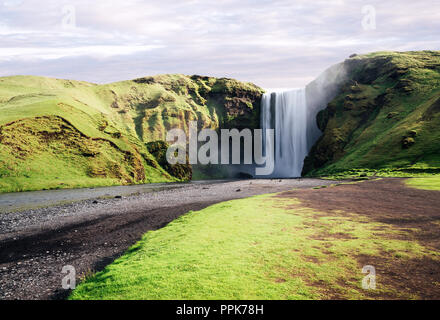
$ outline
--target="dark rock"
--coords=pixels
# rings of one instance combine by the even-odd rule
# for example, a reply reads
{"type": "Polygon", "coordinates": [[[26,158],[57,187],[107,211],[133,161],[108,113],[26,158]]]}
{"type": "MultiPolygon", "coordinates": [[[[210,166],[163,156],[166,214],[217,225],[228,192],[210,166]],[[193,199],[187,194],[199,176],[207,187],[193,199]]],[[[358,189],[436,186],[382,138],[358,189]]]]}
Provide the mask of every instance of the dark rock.
{"type": "Polygon", "coordinates": [[[150,142],[146,144],[149,153],[158,161],[156,162],[172,176],[182,180],[183,181],[188,181],[192,179],[192,167],[189,163],[188,155],[186,160],[186,164],[180,164],[178,163],[173,165],[169,163],[166,158],[166,155],[169,145],[168,143],[164,141],[159,140],[157,141],[150,142]]]}
{"type": "Polygon", "coordinates": [[[244,172],[240,172],[237,174],[237,178],[240,179],[253,179],[254,177],[250,174],[244,172]]]}
{"type": "Polygon", "coordinates": [[[322,131],[324,131],[327,125],[329,118],[329,110],[327,109],[323,109],[325,110],[321,110],[317,115],[317,124],[318,128],[322,131]]]}
{"type": "Polygon", "coordinates": [[[433,120],[440,112],[440,98],[439,98],[426,110],[422,117],[422,120],[426,121],[427,120],[433,120]]]}
{"type": "Polygon", "coordinates": [[[408,134],[408,136],[413,138],[417,136],[417,131],[415,130],[409,130],[407,134],[408,134]]]}
{"type": "Polygon", "coordinates": [[[396,117],[396,116],[400,114],[397,112],[390,112],[389,114],[388,112],[387,119],[391,119],[396,117]]]}
{"type": "Polygon", "coordinates": [[[142,77],[144,78],[140,78],[133,80],[133,81],[137,83],[149,84],[153,84],[156,83],[156,79],[155,81],[154,77],[142,77]]]}
{"type": "Polygon", "coordinates": [[[414,138],[408,137],[404,137],[402,141],[402,146],[405,150],[406,149],[410,147],[415,144],[415,142],[414,138]]]}

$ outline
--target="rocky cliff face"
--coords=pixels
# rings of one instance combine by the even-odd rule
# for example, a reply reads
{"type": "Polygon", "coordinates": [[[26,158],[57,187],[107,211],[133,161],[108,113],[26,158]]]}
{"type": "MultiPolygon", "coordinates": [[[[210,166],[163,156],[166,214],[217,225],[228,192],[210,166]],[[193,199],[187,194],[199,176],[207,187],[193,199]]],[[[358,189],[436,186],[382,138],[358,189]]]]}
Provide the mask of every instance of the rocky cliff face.
{"type": "Polygon", "coordinates": [[[306,158],[303,173],[311,175],[330,174],[362,168],[384,170],[437,170],[440,166],[440,115],[438,105],[440,94],[440,52],[436,51],[398,53],[385,52],[353,57],[335,67],[338,75],[325,96],[317,95],[316,83],[309,87],[312,108],[324,108],[318,113],[317,125],[323,133],[306,158]]]}
{"type": "Polygon", "coordinates": [[[189,121],[197,121],[200,129],[205,128],[215,129],[224,128],[254,128],[259,126],[259,120],[260,102],[263,90],[252,84],[240,82],[233,79],[197,76],[171,75],[162,75],[153,77],[142,78],[134,80],[128,88],[126,83],[122,92],[110,85],[108,89],[114,93],[114,101],[110,104],[120,113],[127,114],[126,121],[132,119],[138,138],[144,141],[165,140],[167,131],[174,128],[180,128],[187,131],[189,121]]]}

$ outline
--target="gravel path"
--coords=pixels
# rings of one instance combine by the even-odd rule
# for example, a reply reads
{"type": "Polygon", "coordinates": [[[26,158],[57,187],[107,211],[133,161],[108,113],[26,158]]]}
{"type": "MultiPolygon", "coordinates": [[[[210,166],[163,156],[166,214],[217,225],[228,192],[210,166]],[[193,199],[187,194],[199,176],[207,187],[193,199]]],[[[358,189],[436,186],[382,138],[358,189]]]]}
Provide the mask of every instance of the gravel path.
{"type": "Polygon", "coordinates": [[[111,198],[117,196],[128,196],[177,188],[192,184],[204,184],[208,181],[195,181],[187,183],[159,183],[139,185],[89,188],[50,190],[46,190],[30,192],[23,192],[0,194],[0,213],[5,213],[21,211],[52,206],[67,204],[84,201],[93,198],[111,198]]]}
{"type": "Polygon", "coordinates": [[[100,188],[87,191],[85,189],[75,190],[48,191],[31,193],[0,195],[0,226],[0,299],[64,299],[70,292],[61,288],[63,266],[70,265],[75,267],[78,281],[85,275],[101,270],[119,256],[140,238],[146,231],[159,229],[186,212],[201,209],[218,202],[247,197],[259,194],[279,192],[299,188],[308,188],[336,183],[332,181],[315,179],[274,179],[264,180],[219,181],[198,183],[146,186],[100,188]],[[66,201],[75,202],[66,204],[59,204],[66,201]]]}

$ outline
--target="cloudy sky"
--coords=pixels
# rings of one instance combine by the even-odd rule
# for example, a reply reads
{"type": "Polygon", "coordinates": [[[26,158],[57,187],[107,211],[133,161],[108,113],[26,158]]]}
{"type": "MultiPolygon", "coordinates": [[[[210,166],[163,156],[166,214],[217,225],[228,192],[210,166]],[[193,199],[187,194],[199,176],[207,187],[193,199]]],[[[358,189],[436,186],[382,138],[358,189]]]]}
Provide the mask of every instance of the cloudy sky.
{"type": "Polygon", "coordinates": [[[39,75],[103,83],[163,73],[181,73],[231,77],[252,82],[266,88],[304,86],[330,65],[342,61],[351,54],[382,50],[440,50],[440,0],[368,0],[313,0],[202,0],[119,0],[72,1],[58,0],[0,0],[0,76],[23,74],[39,75]]]}

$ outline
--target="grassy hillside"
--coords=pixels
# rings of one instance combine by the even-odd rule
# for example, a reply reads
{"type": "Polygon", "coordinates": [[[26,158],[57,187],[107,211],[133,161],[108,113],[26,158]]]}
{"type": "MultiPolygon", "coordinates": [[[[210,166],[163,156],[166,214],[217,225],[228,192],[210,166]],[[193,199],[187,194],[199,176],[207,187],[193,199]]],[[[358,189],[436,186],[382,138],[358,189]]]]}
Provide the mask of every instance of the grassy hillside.
{"type": "MultiPolygon", "coordinates": [[[[258,124],[259,104],[262,90],[254,85],[230,79],[220,79],[197,76],[190,77],[182,75],[162,75],[103,85],[98,85],[85,82],[26,76],[0,77],[0,192],[141,183],[172,181],[178,181],[190,177],[187,171],[169,167],[163,168],[156,157],[149,153],[146,143],[166,138],[166,130],[177,127],[187,129],[188,120],[197,120],[202,128],[235,127],[239,123],[244,126],[254,126],[258,124]]],[[[162,156],[164,152],[155,152],[162,156]]]]}
{"type": "Polygon", "coordinates": [[[402,53],[392,52],[381,52],[354,57],[345,61],[343,65],[347,74],[347,79],[339,93],[318,116],[318,125],[324,134],[315,145],[306,161],[303,173],[309,175],[322,175],[355,174],[362,172],[366,174],[402,174],[424,172],[431,173],[440,171],[440,51],[423,51],[402,53]]]}

